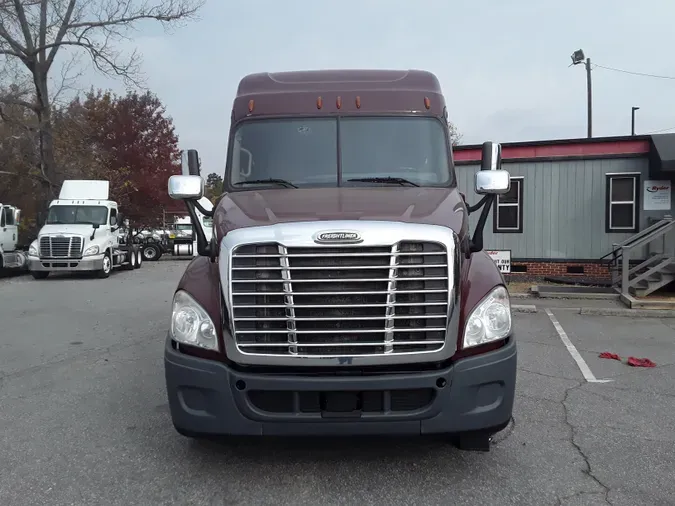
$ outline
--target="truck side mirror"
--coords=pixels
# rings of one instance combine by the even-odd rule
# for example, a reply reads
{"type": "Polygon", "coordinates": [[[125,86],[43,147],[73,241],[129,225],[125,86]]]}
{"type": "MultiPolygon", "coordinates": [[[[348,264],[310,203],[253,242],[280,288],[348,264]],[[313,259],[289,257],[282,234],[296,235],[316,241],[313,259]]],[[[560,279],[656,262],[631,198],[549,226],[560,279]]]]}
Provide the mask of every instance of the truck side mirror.
{"type": "Polygon", "coordinates": [[[501,169],[501,144],[490,141],[483,143],[481,161],[481,170],[475,174],[474,181],[474,188],[476,193],[482,195],[505,194],[510,190],[510,175],[508,171],[501,169]]]}
{"type": "Polygon", "coordinates": [[[501,169],[501,144],[490,141],[483,142],[481,158],[481,171],[490,170],[497,170],[501,169]]]}
{"type": "Polygon", "coordinates": [[[474,179],[474,188],[475,192],[485,196],[474,206],[469,206],[469,213],[476,211],[482,208],[471,242],[468,254],[483,250],[483,234],[485,225],[492,205],[497,195],[507,193],[510,189],[510,175],[508,171],[501,169],[501,144],[490,141],[486,141],[482,147],[481,166],[481,170],[476,173],[474,179]]]}
{"type": "Polygon", "coordinates": [[[181,171],[183,175],[187,175],[200,176],[200,167],[198,151],[194,149],[189,149],[181,152],[181,171]]]}
{"type": "Polygon", "coordinates": [[[198,200],[204,196],[205,183],[201,176],[195,175],[173,175],[169,177],[168,186],[168,193],[171,198],[177,200],[198,200]]]}

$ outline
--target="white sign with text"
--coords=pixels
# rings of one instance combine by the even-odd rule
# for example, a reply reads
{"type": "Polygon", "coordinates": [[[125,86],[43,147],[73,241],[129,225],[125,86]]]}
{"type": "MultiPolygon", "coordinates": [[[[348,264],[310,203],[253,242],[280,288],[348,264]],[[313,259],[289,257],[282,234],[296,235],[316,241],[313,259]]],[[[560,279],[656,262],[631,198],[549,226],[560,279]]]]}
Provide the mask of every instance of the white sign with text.
{"type": "Polygon", "coordinates": [[[645,180],[643,190],[643,209],[648,211],[655,210],[664,210],[669,211],[671,208],[671,201],[672,183],[667,180],[645,180]]]}
{"type": "Polygon", "coordinates": [[[493,260],[499,269],[503,273],[511,273],[511,250],[486,250],[486,252],[493,260]]]}

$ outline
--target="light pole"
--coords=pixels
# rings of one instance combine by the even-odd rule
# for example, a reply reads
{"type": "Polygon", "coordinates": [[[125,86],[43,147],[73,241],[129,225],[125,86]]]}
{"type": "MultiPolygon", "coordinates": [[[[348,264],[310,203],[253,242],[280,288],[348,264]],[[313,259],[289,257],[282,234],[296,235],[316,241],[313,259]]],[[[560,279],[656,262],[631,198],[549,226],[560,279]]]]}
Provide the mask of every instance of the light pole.
{"type": "Polygon", "coordinates": [[[580,49],[571,54],[572,65],[585,64],[587,77],[587,137],[592,138],[592,93],[591,70],[591,58],[585,58],[584,51],[580,49]]]}
{"type": "Polygon", "coordinates": [[[631,136],[635,136],[635,111],[639,110],[641,108],[634,106],[633,105],[631,112],[631,136]]]}

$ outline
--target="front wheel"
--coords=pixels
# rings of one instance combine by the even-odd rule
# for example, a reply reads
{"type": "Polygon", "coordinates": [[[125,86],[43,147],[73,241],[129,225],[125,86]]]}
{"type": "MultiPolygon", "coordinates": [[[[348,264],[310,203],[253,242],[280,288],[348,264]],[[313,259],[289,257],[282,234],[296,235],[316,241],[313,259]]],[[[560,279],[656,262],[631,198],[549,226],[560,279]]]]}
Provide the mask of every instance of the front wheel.
{"type": "Polygon", "coordinates": [[[107,251],[103,258],[102,262],[102,266],[97,272],[97,277],[102,279],[104,278],[108,278],[112,269],[112,261],[111,254],[107,251]]]}
{"type": "Polygon", "coordinates": [[[136,258],[135,268],[138,269],[141,267],[143,260],[143,255],[139,248],[134,251],[134,254],[136,258]]]}
{"type": "Polygon", "coordinates": [[[47,278],[51,272],[47,271],[31,271],[31,274],[33,278],[37,280],[41,280],[47,278]]]}

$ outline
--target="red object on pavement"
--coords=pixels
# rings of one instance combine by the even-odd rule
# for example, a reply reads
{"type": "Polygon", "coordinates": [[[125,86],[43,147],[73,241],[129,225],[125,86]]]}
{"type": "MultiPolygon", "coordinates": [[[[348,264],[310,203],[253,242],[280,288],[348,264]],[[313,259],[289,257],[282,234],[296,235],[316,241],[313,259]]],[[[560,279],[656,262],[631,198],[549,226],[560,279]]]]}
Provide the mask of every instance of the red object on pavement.
{"type": "Polygon", "coordinates": [[[621,359],[618,354],[613,353],[609,352],[604,352],[599,355],[600,358],[611,359],[615,360],[620,361],[621,359]]]}
{"type": "Polygon", "coordinates": [[[656,364],[648,358],[644,358],[628,357],[626,364],[633,367],[656,367],[656,364]]]}

